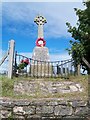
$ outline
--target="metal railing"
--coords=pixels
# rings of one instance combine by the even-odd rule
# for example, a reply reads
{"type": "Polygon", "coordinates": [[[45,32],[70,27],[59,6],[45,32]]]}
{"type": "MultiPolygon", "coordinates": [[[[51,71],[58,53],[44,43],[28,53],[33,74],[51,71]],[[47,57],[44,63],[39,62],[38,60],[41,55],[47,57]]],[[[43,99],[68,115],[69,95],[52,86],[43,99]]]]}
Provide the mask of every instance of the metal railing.
{"type": "Polygon", "coordinates": [[[20,55],[16,53],[15,58],[14,73],[17,76],[27,76],[39,78],[46,77],[68,77],[70,75],[74,75],[75,73],[75,69],[73,64],[73,60],[71,59],[60,61],[44,61],[34,60],[25,56],[21,55],[20,55]],[[27,60],[28,60],[28,63],[22,62],[26,60],[27,60]]]}

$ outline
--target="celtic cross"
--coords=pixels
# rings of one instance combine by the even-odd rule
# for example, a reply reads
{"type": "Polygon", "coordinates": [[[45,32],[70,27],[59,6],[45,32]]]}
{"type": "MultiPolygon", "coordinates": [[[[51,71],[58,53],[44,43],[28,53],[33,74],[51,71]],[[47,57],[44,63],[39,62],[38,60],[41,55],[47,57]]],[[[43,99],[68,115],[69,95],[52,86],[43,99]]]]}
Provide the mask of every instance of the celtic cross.
{"type": "Polygon", "coordinates": [[[40,15],[36,17],[34,21],[38,26],[38,38],[44,38],[43,31],[43,26],[46,22],[47,24],[46,18],[40,15]]]}

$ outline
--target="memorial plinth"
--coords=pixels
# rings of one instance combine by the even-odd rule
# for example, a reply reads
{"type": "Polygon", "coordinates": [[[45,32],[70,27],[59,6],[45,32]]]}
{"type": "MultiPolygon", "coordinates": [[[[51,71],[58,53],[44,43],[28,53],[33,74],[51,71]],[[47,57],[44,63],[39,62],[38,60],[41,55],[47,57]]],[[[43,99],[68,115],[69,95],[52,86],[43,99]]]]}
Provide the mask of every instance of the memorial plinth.
{"type": "Polygon", "coordinates": [[[50,61],[49,55],[49,51],[47,47],[40,47],[36,46],[33,51],[32,59],[34,60],[43,61],[50,61]]]}
{"type": "Polygon", "coordinates": [[[38,76],[39,78],[39,76],[43,77],[43,76],[47,77],[51,75],[53,70],[52,67],[52,65],[48,62],[50,61],[49,56],[49,51],[47,47],[40,47],[36,46],[33,51],[32,60],[31,71],[30,69],[31,73],[31,76],[38,76]]]}
{"type": "Polygon", "coordinates": [[[30,70],[30,74],[32,78],[33,76],[36,77],[48,77],[52,76],[53,70],[52,65],[49,63],[44,63],[46,62],[42,63],[44,62],[39,62],[38,64],[34,64],[32,63],[30,70]]]}

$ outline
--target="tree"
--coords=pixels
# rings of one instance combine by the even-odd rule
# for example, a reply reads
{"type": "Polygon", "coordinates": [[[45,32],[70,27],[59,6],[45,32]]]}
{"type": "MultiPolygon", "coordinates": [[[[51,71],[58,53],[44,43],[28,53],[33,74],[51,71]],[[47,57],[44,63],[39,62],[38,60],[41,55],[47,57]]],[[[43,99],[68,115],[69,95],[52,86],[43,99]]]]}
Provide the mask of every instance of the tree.
{"type": "Polygon", "coordinates": [[[81,64],[82,65],[84,69],[88,71],[89,74],[90,72],[90,70],[87,66],[82,60],[83,56],[90,64],[90,1],[82,3],[87,7],[83,10],[75,8],[74,9],[76,13],[76,14],[78,17],[77,23],[76,24],[76,28],[75,26],[73,27],[69,24],[71,23],[66,23],[66,24],[68,27],[68,33],[69,31],[74,39],[74,41],[70,40],[71,47],[72,48],[68,49],[70,55],[71,54],[74,61],[74,65],[77,66],[79,64],[81,64]]]}

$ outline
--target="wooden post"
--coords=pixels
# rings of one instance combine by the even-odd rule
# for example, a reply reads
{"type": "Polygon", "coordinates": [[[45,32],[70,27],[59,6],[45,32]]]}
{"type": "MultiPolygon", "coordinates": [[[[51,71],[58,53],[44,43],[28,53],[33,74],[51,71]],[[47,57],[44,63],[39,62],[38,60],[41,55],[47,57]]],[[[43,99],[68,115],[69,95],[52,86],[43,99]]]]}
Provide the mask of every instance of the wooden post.
{"type": "Polygon", "coordinates": [[[14,54],[15,42],[16,41],[12,40],[10,42],[9,54],[9,58],[8,69],[8,78],[10,78],[11,80],[13,73],[13,66],[14,58],[14,54]]]}
{"type": "Polygon", "coordinates": [[[0,62],[0,67],[8,56],[9,52],[9,51],[7,51],[3,58],[2,58],[0,62]]]}
{"type": "Polygon", "coordinates": [[[82,59],[85,64],[86,64],[89,69],[88,74],[88,100],[90,105],[90,63],[83,57],[82,59]]]}
{"type": "Polygon", "coordinates": [[[61,76],[63,76],[63,61],[61,61],[61,76]]]}
{"type": "Polygon", "coordinates": [[[77,75],[80,76],[80,64],[78,64],[77,69],[77,75]]]}

